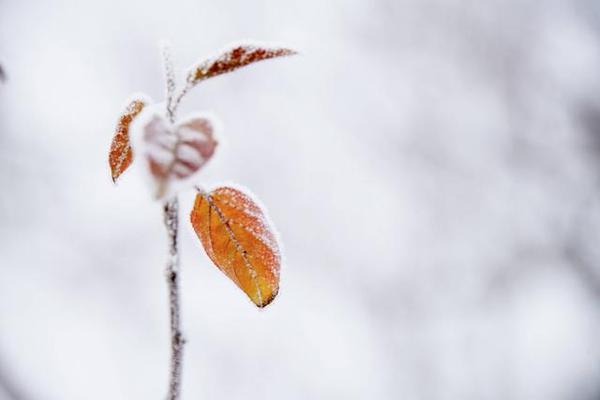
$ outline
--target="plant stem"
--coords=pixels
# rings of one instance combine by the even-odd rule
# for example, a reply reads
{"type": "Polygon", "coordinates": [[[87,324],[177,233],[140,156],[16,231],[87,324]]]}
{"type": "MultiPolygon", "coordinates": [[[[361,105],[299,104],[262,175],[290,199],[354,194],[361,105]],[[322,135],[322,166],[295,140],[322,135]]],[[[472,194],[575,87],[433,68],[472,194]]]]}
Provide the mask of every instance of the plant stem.
{"type": "MultiPolygon", "coordinates": [[[[178,200],[176,196],[164,203],[164,222],[168,235],[169,255],[165,272],[168,287],[169,299],[171,350],[169,388],[167,400],[178,400],[180,396],[182,361],[182,356],[184,341],[181,331],[180,322],[179,269],[178,240],[178,200]]],[[[169,45],[164,42],[161,46],[166,78],[167,117],[172,124],[174,121],[174,111],[171,106],[175,89],[175,81],[169,45]]]]}
{"type": "MultiPolygon", "coordinates": [[[[169,257],[167,263],[166,274],[169,296],[171,347],[170,378],[168,400],[178,400],[180,396],[182,361],[183,349],[185,341],[181,332],[180,313],[179,276],[178,231],[178,211],[179,207],[177,195],[164,203],[164,223],[167,230],[169,241],[169,257]]],[[[161,47],[165,71],[166,83],[166,115],[170,122],[174,124],[176,110],[181,100],[189,88],[189,83],[184,87],[179,95],[174,99],[176,84],[169,44],[163,43],[161,47]]]]}
{"type": "Polygon", "coordinates": [[[178,199],[175,197],[165,203],[164,208],[164,223],[168,234],[169,242],[169,256],[166,269],[166,276],[169,293],[170,324],[171,344],[170,378],[168,400],[175,400],[179,399],[181,382],[182,358],[183,347],[185,342],[181,330],[180,323],[179,280],[178,230],[178,199]]]}
{"type": "Polygon", "coordinates": [[[169,102],[170,110],[168,106],[168,113],[171,119],[172,124],[174,121],[174,114],[182,99],[187,93],[192,86],[192,84],[188,81],[176,97],[172,98],[172,101],[169,102]]]}

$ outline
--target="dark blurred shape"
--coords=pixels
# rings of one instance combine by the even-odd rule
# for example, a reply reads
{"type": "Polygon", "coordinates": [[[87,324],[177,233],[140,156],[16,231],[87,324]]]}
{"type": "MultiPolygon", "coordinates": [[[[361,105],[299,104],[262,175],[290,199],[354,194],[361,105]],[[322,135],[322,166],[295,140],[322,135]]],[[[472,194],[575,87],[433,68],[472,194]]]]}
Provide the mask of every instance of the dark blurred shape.
{"type": "Polygon", "coordinates": [[[0,66],[0,80],[1,82],[5,82],[6,80],[6,75],[2,66],[1,64],[0,66]]]}
{"type": "Polygon", "coordinates": [[[17,386],[11,378],[9,373],[3,367],[0,362],[0,399],[15,400],[24,400],[29,399],[21,391],[17,386]]]}

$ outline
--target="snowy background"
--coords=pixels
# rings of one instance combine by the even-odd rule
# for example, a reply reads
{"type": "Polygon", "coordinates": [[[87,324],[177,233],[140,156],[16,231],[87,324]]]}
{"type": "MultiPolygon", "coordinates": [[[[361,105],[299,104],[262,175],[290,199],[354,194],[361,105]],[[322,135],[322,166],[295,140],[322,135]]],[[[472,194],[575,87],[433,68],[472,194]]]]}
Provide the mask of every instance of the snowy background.
{"type": "Polygon", "coordinates": [[[181,195],[183,322],[187,344],[184,363],[183,399],[457,399],[598,400],[600,389],[600,1],[509,0],[245,1],[0,1],[0,62],[8,78],[0,87],[0,400],[163,399],[166,392],[169,350],[167,296],[163,272],[167,247],[160,206],[152,202],[141,178],[130,172],[114,188],[107,164],[107,150],[123,102],[133,92],[142,91],[159,101],[165,90],[157,42],[170,39],[178,71],[229,43],[244,38],[285,43],[300,49],[300,56],[262,63],[200,85],[184,102],[180,113],[212,109],[224,123],[226,142],[202,176],[206,185],[230,179],[251,188],[267,206],[287,248],[280,295],[268,309],[259,312],[234,285],[209,262],[187,222],[193,194],[181,195]]]}

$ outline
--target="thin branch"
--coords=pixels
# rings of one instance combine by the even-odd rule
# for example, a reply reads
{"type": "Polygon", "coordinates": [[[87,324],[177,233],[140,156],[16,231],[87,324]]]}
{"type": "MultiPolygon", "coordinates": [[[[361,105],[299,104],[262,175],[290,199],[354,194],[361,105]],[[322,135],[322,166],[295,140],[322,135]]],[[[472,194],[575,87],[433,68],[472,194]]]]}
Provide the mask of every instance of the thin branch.
{"type": "MultiPolygon", "coordinates": [[[[178,200],[176,196],[164,203],[164,223],[167,231],[169,243],[169,255],[165,272],[167,281],[169,296],[170,327],[171,345],[170,376],[167,400],[178,400],[180,396],[182,363],[183,349],[185,342],[181,331],[180,312],[179,279],[178,229],[178,200]]],[[[169,45],[164,42],[161,46],[166,77],[167,99],[167,116],[173,124],[175,117],[176,105],[173,107],[173,98],[176,87],[169,45]]]]}
{"type": "Polygon", "coordinates": [[[168,400],[177,400],[180,394],[182,361],[182,354],[185,341],[181,332],[179,292],[179,265],[178,242],[178,199],[175,197],[164,204],[164,223],[168,234],[169,246],[169,256],[166,269],[166,276],[169,293],[170,326],[171,340],[171,349],[170,378],[168,400]]]}
{"type": "Polygon", "coordinates": [[[174,121],[174,117],[175,107],[173,107],[173,102],[176,85],[174,70],[171,54],[170,45],[166,42],[161,42],[160,46],[163,59],[163,62],[166,80],[166,108],[167,116],[172,124],[174,121]]]}
{"type": "Polygon", "coordinates": [[[167,116],[171,123],[174,123],[176,111],[182,99],[194,85],[191,81],[187,80],[185,85],[178,94],[179,95],[175,96],[176,86],[176,82],[173,64],[171,54],[171,48],[167,41],[160,44],[162,54],[166,80],[166,108],[167,116]]]}
{"type": "Polygon", "coordinates": [[[170,115],[174,116],[176,110],[180,103],[183,98],[193,86],[193,85],[189,80],[179,93],[170,104],[171,104],[171,108],[170,115]]]}

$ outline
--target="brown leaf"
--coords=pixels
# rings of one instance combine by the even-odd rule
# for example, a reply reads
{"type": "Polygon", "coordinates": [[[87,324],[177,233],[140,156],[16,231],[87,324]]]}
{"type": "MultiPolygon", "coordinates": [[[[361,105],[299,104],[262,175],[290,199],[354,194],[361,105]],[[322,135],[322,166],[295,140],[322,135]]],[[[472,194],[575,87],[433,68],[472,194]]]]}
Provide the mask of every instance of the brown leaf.
{"type": "Polygon", "coordinates": [[[154,187],[154,195],[156,199],[161,199],[173,194],[176,189],[186,181],[190,181],[194,174],[200,171],[213,155],[218,143],[215,138],[215,123],[211,117],[198,114],[187,118],[173,125],[160,113],[153,113],[147,118],[140,119],[139,126],[142,130],[138,136],[140,140],[138,145],[140,152],[145,159],[154,187]]]}
{"type": "Polygon", "coordinates": [[[270,303],[278,293],[281,258],[278,243],[263,211],[250,196],[239,189],[228,187],[220,187],[208,193],[198,192],[190,217],[193,227],[209,257],[219,269],[229,277],[239,288],[243,290],[258,307],[264,307],[270,303]]]}
{"type": "Polygon", "coordinates": [[[215,58],[208,59],[193,67],[188,76],[188,82],[195,84],[201,81],[221,74],[226,73],[255,62],[272,58],[297,54],[296,51],[287,48],[262,46],[249,44],[242,44],[233,47],[223,52],[215,58]]]}
{"type": "Polygon", "coordinates": [[[130,144],[129,131],[130,124],[133,120],[143,109],[147,104],[147,99],[134,99],[127,105],[125,112],[121,115],[117,124],[116,129],[111,145],[109,155],[109,162],[113,182],[116,182],[117,178],[130,166],[133,156],[130,144]]]}

